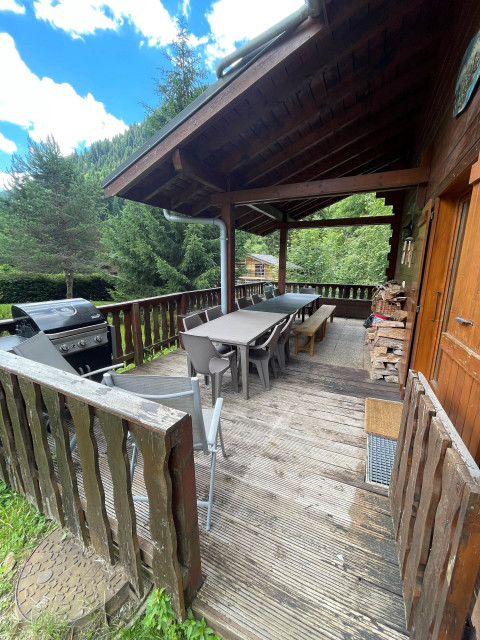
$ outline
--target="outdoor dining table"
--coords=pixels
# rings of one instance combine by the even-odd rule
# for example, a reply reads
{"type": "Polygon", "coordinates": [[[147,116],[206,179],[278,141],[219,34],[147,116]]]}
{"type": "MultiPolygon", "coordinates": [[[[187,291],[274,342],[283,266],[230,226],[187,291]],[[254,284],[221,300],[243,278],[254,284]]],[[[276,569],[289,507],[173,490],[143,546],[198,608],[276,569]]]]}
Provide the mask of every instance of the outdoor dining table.
{"type": "Polygon", "coordinates": [[[321,297],[316,294],[287,293],[276,297],[264,300],[261,302],[245,307],[245,310],[262,312],[291,314],[296,312],[310,304],[312,302],[317,300],[321,297]]]}
{"type": "Polygon", "coordinates": [[[249,383],[248,379],[249,363],[249,347],[263,334],[280,322],[287,316],[289,312],[266,312],[260,311],[254,314],[249,313],[245,308],[222,316],[187,331],[189,335],[206,336],[215,342],[236,346],[240,353],[241,365],[242,389],[244,398],[249,399],[249,383]]]}

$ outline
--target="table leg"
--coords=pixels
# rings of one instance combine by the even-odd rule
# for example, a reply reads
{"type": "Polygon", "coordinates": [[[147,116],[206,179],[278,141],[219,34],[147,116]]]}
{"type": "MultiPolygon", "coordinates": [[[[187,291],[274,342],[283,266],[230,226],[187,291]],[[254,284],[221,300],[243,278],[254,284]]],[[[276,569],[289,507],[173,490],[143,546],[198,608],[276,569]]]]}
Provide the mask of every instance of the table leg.
{"type": "Polygon", "coordinates": [[[249,395],[249,380],[248,376],[249,372],[249,345],[243,346],[238,345],[238,348],[240,352],[241,365],[242,383],[242,389],[244,398],[248,401],[249,395]]]}

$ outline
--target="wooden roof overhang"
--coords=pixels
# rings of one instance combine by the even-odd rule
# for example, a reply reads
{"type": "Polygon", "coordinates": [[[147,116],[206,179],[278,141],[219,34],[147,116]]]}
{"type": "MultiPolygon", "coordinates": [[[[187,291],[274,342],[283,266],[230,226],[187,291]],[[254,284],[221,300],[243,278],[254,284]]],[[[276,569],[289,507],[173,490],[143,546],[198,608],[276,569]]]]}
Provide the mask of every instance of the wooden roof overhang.
{"type": "Polygon", "coordinates": [[[392,192],[428,182],[428,167],[410,168],[416,128],[437,67],[439,45],[452,2],[448,0],[326,0],[322,17],[306,19],[294,32],[279,37],[254,58],[208,89],[206,94],[162,130],[104,181],[105,196],[115,195],[192,216],[219,217],[222,205],[235,205],[235,228],[265,235],[282,226],[300,226],[303,218],[351,193],[366,191],[392,192]]]}

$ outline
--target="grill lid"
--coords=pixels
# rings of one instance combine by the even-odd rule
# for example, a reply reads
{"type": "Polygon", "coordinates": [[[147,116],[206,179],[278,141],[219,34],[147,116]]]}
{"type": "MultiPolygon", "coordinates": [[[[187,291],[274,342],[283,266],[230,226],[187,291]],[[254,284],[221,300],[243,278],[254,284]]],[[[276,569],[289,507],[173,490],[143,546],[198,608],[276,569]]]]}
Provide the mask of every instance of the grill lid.
{"type": "Polygon", "coordinates": [[[105,318],[92,303],[82,298],[70,299],[12,305],[11,309],[12,317],[17,323],[17,333],[23,333],[23,327],[27,327],[35,332],[40,331],[50,333],[105,323],[105,318]]]}

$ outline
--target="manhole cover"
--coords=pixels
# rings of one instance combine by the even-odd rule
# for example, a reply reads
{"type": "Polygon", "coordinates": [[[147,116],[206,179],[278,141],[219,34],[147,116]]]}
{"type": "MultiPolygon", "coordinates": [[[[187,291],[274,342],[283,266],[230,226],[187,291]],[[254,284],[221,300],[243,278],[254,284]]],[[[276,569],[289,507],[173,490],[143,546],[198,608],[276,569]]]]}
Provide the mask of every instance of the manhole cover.
{"type": "Polygon", "coordinates": [[[65,537],[63,530],[57,529],[44,540],[32,553],[19,573],[16,589],[16,603],[18,612],[22,618],[32,621],[47,611],[55,617],[66,621],[75,626],[80,626],[86,622],[92,612],[102,608],[111,614],[124,604],[130,594],[129,584],[119,568],[110,566],[96,555],[91,549],[86,549],[72,536],[65,537]]]}

